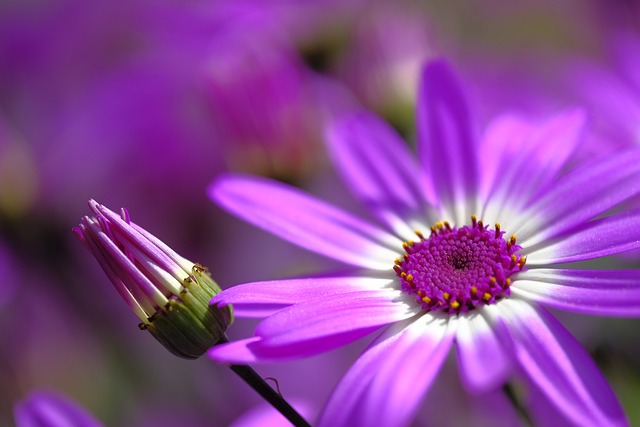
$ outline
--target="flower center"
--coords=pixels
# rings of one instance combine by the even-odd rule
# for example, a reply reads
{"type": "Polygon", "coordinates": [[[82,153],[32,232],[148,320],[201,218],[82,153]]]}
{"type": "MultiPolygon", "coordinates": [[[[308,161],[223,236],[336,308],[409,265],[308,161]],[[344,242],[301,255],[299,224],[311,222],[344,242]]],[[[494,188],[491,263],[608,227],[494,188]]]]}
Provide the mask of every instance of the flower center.
{"type": "Polygon", "coordinates": [[[491,304],[496,302],[510,294],[511,276],[524,268],[526,257],[516,253],[522,248],[516,244],[515,234],[508,241],[503,238],[504,233],[498,223],[492,230],[472,215],[472,223],[459,228],[453,227],[447,222],[437,224],[431,228],[431,235],[427,238],[419,231],[415,231],[420,240],[404,242],[403,247],[406,253],[402,257],[395,260],[394,270],[400,279],[403,291],[414,296],[424,310],[452,313],[467,312],[480,304],[491,304]]]}

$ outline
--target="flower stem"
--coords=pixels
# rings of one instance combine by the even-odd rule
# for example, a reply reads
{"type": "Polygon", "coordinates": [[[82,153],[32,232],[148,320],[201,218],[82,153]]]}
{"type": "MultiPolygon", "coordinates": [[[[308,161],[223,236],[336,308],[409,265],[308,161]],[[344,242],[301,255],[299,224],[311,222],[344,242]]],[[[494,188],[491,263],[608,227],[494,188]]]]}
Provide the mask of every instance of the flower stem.
{"type": "MultiPolygon", "coordinates": [[[[309,423],[284,399],[280,393],[275,390],[259,375],[249,365],[238,365],[232,364],[228,366],[262,397],[286,418],[296,427],[311,427],[309,423]]],[[[228,342],[226,335],[217,344],[228,342]]]]}
{"type": "Polygon", "coordinates": [[[522,404],[521,400],[518,395],[516,390],[514,388],[512,384],[506,383],[502,389],[505,394],[509,400],[514,406],[517,413],[523,422],[525,426],[531,427],[534,425],[530,415],[526,409],[522,404]]]}

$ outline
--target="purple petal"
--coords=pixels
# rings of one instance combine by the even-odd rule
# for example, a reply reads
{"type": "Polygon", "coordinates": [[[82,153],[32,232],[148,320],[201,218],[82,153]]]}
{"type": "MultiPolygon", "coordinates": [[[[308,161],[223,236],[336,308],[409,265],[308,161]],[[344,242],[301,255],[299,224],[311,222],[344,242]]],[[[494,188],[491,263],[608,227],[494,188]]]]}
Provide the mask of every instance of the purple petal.
{"type": "Polygon", "coordinates": [[[414,304],[407,304],[399,291],[388,290],[351,292],[347,294],[331,295],[318,300],[309,301],[291,306],[280,311],[265,319],[257,326],[255,334],[263,338],[263,345],[271,347],[278,347],[342,334],[347,332],[381,326],[408,318],[414,315],[420,309],[414,304]]]}
{"type": "Polygon", "coordinates": [[[465,94],[457,77],[445,61],[435,61],[428,64],[423,71],[422,84],[419,95],[417,123],[418,131],[418,150],[422,163],[426,170],[431,172],[432,184],[437,197],[449,219],[459,224],[466,220],[466,215],[470,212],[475,212],[475,198],[478,179],[477,148],[477,136],[465,94]]]}
{"type": "Polygon", "coordinates": [[[388,247],[401,247],[402,241],[330,205],[312,197],[297,189],[268,179],[235,175],[224,175],[210,186],[208,192],[212,199],[237,216],[282,238],[305,248],[335,259],[358,266],[381,270],[389,270],[398,253],[388,247]]]}
{"type": "Polygon", "coordinates": [[[579,229],[538,250],[534,249],[530,252],[524,251],[527,256],[527,265],[544,265],[580,261],[619,253],[640,247],[640,210],[634,210],[625,213],[611,216],[588,223],[579,229]]]}
{"type": "Polygon", "coordinates": [[[527,411],[531,417],[533,424],[537,427],[575,427],[575,423],[572,422],[564,417],[557,407],[549,400],[544,391],[539,389],[536,385],[526,381],[528,394],[527,395],[527,411]]]}
{"type": "MultiPolygon", "coordinates": [[[[494,189],[486,203],[488,214],[482,218],[490,223],[499,222],[513,230],[516,224],[508,222],[512,212],[519,212],[530,204],[531,198],[554,180],[580,141],[584,131],[585,115],[581,110],[571,110],[555,116],[537,126],[529,126],[529,132],[525,122],[510,124],[514,132],[513,138],[510,142],[510,147],[503,156],[511,156],[503,164],[495,177],[494,189]]],[[[526,216],[527,221],[531,220],[531,216],[526,216]]],[[[537,227],[540,225],[534,222],[533,226],[537,227]]],[[[504,138],[504,133],[497,136],[504,138]]],[[[490,134],[486,137],[496,137],[490,134]]]]}
{"type": "Polygon", "coordinates": [[[558,114],[546,121],[534,131],[526,148],[519,158],[519,164],[517,176],[517,182],[510,181],[513,191],[518,190],[528,194],[533,194],[555,179],[557,175],[581,141],[584,133],[586,118],[584,111],[576,109],[558,114]]]}
{"type": "Polygon", "coordinates": [[[481,217],[486,223],[493,224],[500,221],[504,221],[504,215],[501,214],[505,206],[515,194],[503,184],[505,171],[510,171],[513,166],[514,160],[520,153],[524,144],[531,133],[532,124],[518,116],[511,114],[505,114],[492,121],[483,135],[479,152],[480,160],[481,186],[480,191],[481,217]]]}
{"type": "Polygon", "coordinates": [[[530,380],[543,392],[561,413],[577,425],[585,425],[620,426],[627,425],[624,414],[612,390],[588,354],[563,326],[544,309],[534,307],[525,302],[511,298],[500,302],[498,306],[505,325],[512,335],[515,353],[519,363],[530,380]]]}
{"type": "Polygon", "coordinates": [[[640,270],[581,270],[549,269],[534,269],[519,274],[511,287],[513,294],[530,299],[548,306],[574,312],[611,316],[640,316],[640,270]]]}
{"type": "Polygon", "coordinates": [[[468,315],[459,315],[458,320],[459,324],[456,335],[456,346],[461,379],[467,390],[476,393],[483,393],[495,388],[505,382],[507,377],[511,371],[511,360],[508,350],[500,340],[488,320],[479,313],[468,315]]]}
{"type": "Polygon", "coordinates": [[[318,423],[319,427],[327,426],[336,427],[353,425],[350,421],[358,416],[359,412],[358,407],[361,397],[369,386],[370,382],[376,371],[372,366],[377,366],[385,360],[387,354],[406,331],[406,329],[414,323],[415,319],[410,319],[393,324],[389,327],[378,337],[356,361],[342,379],[332,394],[321,415],[318,423]]]}
{"type": "Polygon", "coordinates": [[[430,224],[436,221],[435,215],[424,217],[429,210],[425,194],[426,181],[415,159],[410,152],[407,145],[396,132],[385,122],[373,115],[364,112],[346,118],[331,129],[328,136],[329,145],[335,164],[352,191],[388,225],[397,232],[403,232],[409,236],[413,235],[413,230],[399,230],[400,226],[405,224],[406,220],[420,218],[430,224]]]}
{"type": "Polygon", "coordinates": [[[220,363],[245,364],[256,363],[268,361],[273,361],[277,360],[261,357],[255,352],[255,348],[259,345],[260,337],[254,337],[256,336],[250,338],[217,345],[209,349],[207,353],[208,357],[214,361],[220,363]]]}
{"type": "Polygon", "coordinates": [[[262,321],[256,328],[256,336],[247,340],[216,346],[210,350],[209,355],[212,359],[225,362],[240,363],[294,359],[313,355],[333,349],[363,337],[387,324],[406,319],[414,315],[419,309],[414,304],[406,305],[399,291],[386,290],[353,292],[346,294],[330,295],[324,298],[294,305],[281,310],[262,321]]]}
{"type": "Polygon", "coordinates": [[[215,346],[208,350],[208,356],[216,362],[242,364],[287,361],[315,355],[340,347],[362,338],[380,328],[379,325],[367,328],[347,331],[342,333],[301,341],[279,346],[265,345],[265,341],[260,337],[256,337],[215,346]]]}
{"type": "Polygon", "coordinates": [[[438,372],[448,353],[455,335],[455,323],[448,317],[439,317],[424,315],[419,318],[390,338],[386,335],[375,341],[354,365],[335,390],[326,407],[319,424],[321,426],[360,426],[383,425],[405,426],[410,424],[418,409],[420,403],[438,372]]]}
{"type": "Polygon", "coordinates": [[[235,286],[225,290],[213,298],[211,303],[223,306],[233,304],[234,314],[241,317],[264,317],[293,304],[321,299],[329,296],[370,289],[379,289],[393,282],[391,279],[352,277],[328,277],[281,280],[249,283],[235,286]]]}
{"type": "Polygon", "coordinates": [[[17,403],[14,408],[14,414],[17,427],[100,427],[103,425],[98,421],[89,413],[74,402],[67,398],[59,394],[47,391],[33,391],[25,399],[17,403]]]}
{"type": "Polygon", "coordinates": [[[543,217],[545,222],[544,228],[529,221],[521,228],[512,231],[520,237],[526,237],[520,240],[523,246],[534,245],[548,238],[563,232],[580,223],[595,217],[628,198],[640,192],[640,149],[626,151],[604,160],[599,159],[568,174],[554,184],[553,189],[540,198],[522,218],[543,217]]]}

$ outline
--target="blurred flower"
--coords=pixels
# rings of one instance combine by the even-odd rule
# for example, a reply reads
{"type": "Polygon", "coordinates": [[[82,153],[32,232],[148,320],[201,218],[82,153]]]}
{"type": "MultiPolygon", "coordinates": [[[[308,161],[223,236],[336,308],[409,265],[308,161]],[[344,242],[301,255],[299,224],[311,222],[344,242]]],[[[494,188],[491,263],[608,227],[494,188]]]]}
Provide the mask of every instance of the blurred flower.
{"type": "Polygon", "coordinates": [[[41,390],[33,391],[25,398],[14,405],[14,416],[17,427],[99,427],[103,425],[75,402],[66,397],[54,392],[41,390]]]}
{"type": "Polygon", "coordinates": [[[223,176],[209,188],[212,199],[236,215],[298,245],[361,269],[352,274],[251,283],[228,289],[211,300],[223,306],[233,303],[238,316],[268,317],[257,326],[254,337],[213,348],[208,354],[216,361],[239,363],[293,359],[331,350],[389,325],[355,363],[334,392],[321,417],[320,425],[409,425],[453,343],[457,350],[460,375],[468,392],[485,393],[504,383],[512,373],[524,373],[529,382],[547,396],[568,421],[583,425],[626,425],[625,416],[608,384],[583,348],[543,306],[596,315],[639,316],[640,307],[639,271],[565,269],[562,264],[594,259],[640,247],[640,213],[632,211],[596,218],[640,191],[640,149],[593,161],[566,174],[560,173],[581,140],[585,122],[582,111],[571,110],[538,124],[510,115],[500,117],[489,126],[479,146],[464,90],[445,62],[435,62],[425,67],[418,110],[418,149],[422,170],[398,135],[382,121],[366,113],[345,118],[329,133],[329,148],[348,186],[383,225],[381,229],[297,190],[263,179],[238,176],[223,176]]]}
{"type": "Polygon", "coordinates": [[[350,28],[351,33],[337,64],[337,73],[368,107],[402,123],[412,119],[421,67],[429,57],[434,55],[434,37],[431,33],[428,18],[422,9],[410,2],[394,2],[392,5],[386,2],[372,2],[370,6],[353,17],[353,24],[350,28]]]}
{"type": "Polygon", "coordinates": [[[595,135],[603,146],[609,145],[640,144],[640,59],[638,55],[640,51],[640,33],[624,32],[615,32],[609,36],[608,53],[609,59],[600,61],[573,58],[565,61],[565,77],[572,95],[589,109],[594,119],[595,135]]]}
{"type": "Polygon", "coordinates": [[[221,291],[204,267],[184,259],[155,237],[131,221],[128,212],[123,208],[120,216],[92,200],[88,204],[96,217],[83,217],[80,226],[73,229],[77,237],[96,258],[118,292],[141,321],[140,328],[148,331],[169,350],[180,357],[197,358],[223,338],[226,329],[233,319],[231,307],[220,310],[209,306],[210,298],[221,291]]]}

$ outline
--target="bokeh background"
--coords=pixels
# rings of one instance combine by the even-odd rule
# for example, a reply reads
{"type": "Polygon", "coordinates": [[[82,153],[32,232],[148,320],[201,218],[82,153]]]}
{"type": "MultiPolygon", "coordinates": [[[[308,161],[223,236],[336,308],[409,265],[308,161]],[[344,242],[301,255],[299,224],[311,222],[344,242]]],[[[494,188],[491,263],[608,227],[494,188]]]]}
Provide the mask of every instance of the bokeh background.
{"type": "MultiPolygon", "coordinates": [[[[155,0],[0,0],[0,426],[14,426],[12,407],[32,390],[47,389],[66,395],[90,411],[107,426],[199,426],[268,425],[259,416],[264,409],[258,397],[226,368],[206,360],[188,361],[175,358],[138,327],[135,315],[122,302],[96,263],[70,232],[88,210],[86,200],[93,198],[113,209],[126,206],[133,220],[165,241],[183,256],[206,265],[223,288],[246,281],[284,277],[341,266],[280,241],[227,215],[207,200],[205,188],[219,174],[231,170],[268,176],[305,188],[337,204],[358,211],[332,170],[323,147],[324,128],[338,115],[363,107],[377,112],[413,142],[413,111],[420,66],[431,57],[448,57],[466,80],[481,126],[497,113],[509,110],[542,118],[567,106],[582,105],[590,112],[591,127],[576,160],[640,143],[640,3],[634,0],[483,0],[383,1],[363,0],[269,1],[155,0]]],[[[586,347],[608,377],[635,426],[640,424],[640,321],[633,319],[602,319],[558,313],[562,320],[586,347]]],[[[367,343],[363,342],[307,360],[255,367],[263,375],[277,379],[282,393],[312,419],[344,371],[367,343]]],[[[432,390],[416,426],[481,425],[501,413],[489,397],[480,405],[462,392],[451,361],[432,390]]],[[[248,335],[256,322],[239,320],[228,330],[232,339],[248,335]]],[[[637,255],[606,261],[612,266],[638,266],[637,255]]]]}

